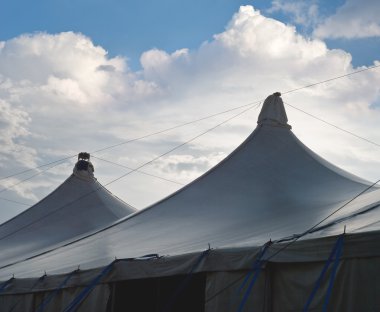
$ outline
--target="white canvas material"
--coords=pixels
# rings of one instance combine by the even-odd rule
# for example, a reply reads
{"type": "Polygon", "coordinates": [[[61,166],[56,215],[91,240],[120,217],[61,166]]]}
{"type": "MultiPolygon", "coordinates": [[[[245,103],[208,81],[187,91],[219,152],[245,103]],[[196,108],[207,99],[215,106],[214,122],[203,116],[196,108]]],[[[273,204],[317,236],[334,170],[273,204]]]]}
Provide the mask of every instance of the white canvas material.
{"type": "MultiPolygon", "coordinates": [[[[14,274],[19,278],[6,293],[21,293],[25,286],[46,271],[48,275],[45,284],[39,286],[38,291],[54,289],[67,273],[79,267],[84,271],[69,283],[67,287],[82,287],[97,275],[100,269],[116,259],[130,258],[130,261],[118,261],[110,274],[105,277],[103,284],[113,281],[182,274],[187,274],[199,257],[200,253],[209,247],[213,248],[208,255],[197,267],[196,272],[207,272],[206,298],[235,278],[237,274],[228,272],[250,269],[260,247],[269,241],[273,242],[264,257],[272,266],[265,268],[258,284],[263,286],[265,275],[272,279],[269,283],[277,292],[270,292],[273,306],[264,311],[300,311],[338,236],[346,227],[346,233],[338,282],[344,288],[345,279],[357,275],[349,287],[371,275],[376,275],[380,266],[380,189],[373,187],[347,205],[349,201],[368,188],[371,184],[340,169],[329,163],[304,146],[291,131],[280,96],[276,94],[268,97],[259,118],[257,128],[233,153],[199,178],[175,193],[147,208],[129,216],[105,228],[64,244],[58,244],[48,252],[20,261],[23,247],[17,257],[8,256],[1,261],[0,280],[7,280],[14,274]],[[289,240],[302,234],[326,217],[344,206],[345,206],[297,242],[283,249],[289,240]],[[159,254],[162,258],[146,260],[135,259],[148,254],[159,254]],[[295,272],[294,280],[287,280],[282,277],[295,272]],[[356,265],[355,273],[345,272],[345,265],[351,269],[356,265]],[[295,289],[290,297],[286,295],[286,289],[295,289]],[[368,265],[370,269],[360,274],[368,265]]],[[[232,301],[227,296],[206,304],[206,311],[229,311],[225,301],[232,301]]],[[[351,311],[367,302],[368,307],[376,307],[376,295],[369,298],[352,298],[353,306],[341,311],[351,311]]],[[[333,294],[333,302],[339,306],[345,298],[338,288],[338,294],[333,294]]],[[[375,279],[369,289],[375,291],[380,285],[375,279]]],[[[323,302],[320,297],[314,305],[318,310],[323,302]]],[[[261,297],[257,304],[262,308],[266,301],[261,297]]],[[[265,289],[260,289],[258,295],[267,294],[265,289]]],[[[321,287],[327,289],[328,279],[321,287]]],[[[30,254],[32,248],[23,254],[30,254]]]]}
{"type": "Polygon", "coordinates": [[[136,209],[125,203],[113,195],[98,182],[94,177],[91,164],[87,170],[78,170],[76,165],[72,175],[53,192],[36,204],[8,221],[0,225],[0,266],[6,265],[11,261],[19,261],[35,255],[65,242],[71,241],[79,236],[111,224],[123,217],[135,212],[136,209]]]}

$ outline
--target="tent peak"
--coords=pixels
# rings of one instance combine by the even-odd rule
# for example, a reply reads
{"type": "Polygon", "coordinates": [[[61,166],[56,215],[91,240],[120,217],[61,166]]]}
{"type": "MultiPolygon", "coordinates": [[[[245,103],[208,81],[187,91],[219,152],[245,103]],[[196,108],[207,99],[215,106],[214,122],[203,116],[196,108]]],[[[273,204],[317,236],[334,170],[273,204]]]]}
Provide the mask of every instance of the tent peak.
{"type": "Polygon", "coordinates": [[[73,172],[76,177],[86,180],[93,180],[94,178],[94,167],[92,163],[90,161],[90,154],[86,152],[80,152],[78,155],[78,160],[74,167],[73,172]]]}
{"type": "Polygon", "coordinates": [[[258,119],[257,123],[260,125],[265,125],[285,127],[286,128],[291,129],[291,126],[287,124],[288,120],[280,92],[276,92],[266,98],[264,102],[260,113],[258,119]]]}

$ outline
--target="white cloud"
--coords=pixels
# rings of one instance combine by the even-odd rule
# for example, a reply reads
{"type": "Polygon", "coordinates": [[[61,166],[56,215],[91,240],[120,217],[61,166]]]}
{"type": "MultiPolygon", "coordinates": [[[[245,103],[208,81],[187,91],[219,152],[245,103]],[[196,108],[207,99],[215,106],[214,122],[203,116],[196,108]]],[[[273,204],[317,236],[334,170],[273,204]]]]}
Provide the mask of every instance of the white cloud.
{"type": "Polygon", "coordinates": [[[291,16],[293,23],[304,26],[307,28],[314,27],[318,22],[320,18],[319,14],[319,10],[318,6],[317,1],[302,1],[298,0],[294,1],[274,0],[276,1],[272,1],[272,7],[266,11],[269,13],[274,13],[281,12],[291,16]]]}
{"type": "MultiPolygon", "coordinates": [[[[83,151],[91,151],[152,132],[261,99],[276,91],[284,91],[351,72],[353,68],[350,54],[341,50],[329,50],[322,40],[306,38],[297,33],[295,28],[266,17],[250,6],[243,6],[232,18],[225,30],[194,50],[181,49],[172,53],[156,49],[144,52],[141,58],[142,69],[137,72],[131,71],[123,57],[109,57],[103,48],[95,46],[88,37],[70,32],[53,35],[43,33],[22,36],[0,43],[0,109],[7,118],[0,117],[0,125],[6,130],[0,135],[4,147],[1,156],[0,177],[21,169],[21,164],[28,166],[44,163],[83,151]],[[15,167],[15,158],[21,159],[20,164],[15,167]]],[[[379,97],[380,73],[374,70],[284,96],[283,100],[380,143],[379,121],[380,116],[379,97]]],[[[258,111],[252,110],[144,169],[148,172],[181,182],[187,182],[209,168],[240,143],[255,128],[258,111]]],[[[366,178],[375,179],[379,174],[360,161],[370,159],[371,165],[380,166],[378,158],[368,155],[379,152],[376,148],[345,135],[288,107],[288,116],[295,132],[306,144],[326,158],[366,178]]],[[[233,111],[199,123],[103,152],[99,156],[134,168],[203,132],[239,112],[233,111]]],[[[148,176],[133,174],[107,187],[128,202],[141,208],[180,187],[148,176]]],[[[46,195],[48,184],[55,185],[69,175],[74,162],[35,184],[30,183],[18,189],[19,200],[46,195]]],[[[94,159],[95,173],[101,182],[106,183],[127,171],[94,159]]]]}
{"type": "Polygon", "coordinates": [[[13,163],[20,163],[27,166],[31,166],[35,165],[34,158],[36,151],[32,148],[25,147],[22,140],[26,140],[30,134],[27,128],[30,121],[28,113],[16,108],[12,108],[10,104],[0,98],[0,143],[1,147],[0,152],[0,168],[5,167],[4,163],[9,159],[13,159],[13,163]],[[14,157],[14,155],[18,155],[20,157],[14,157]]]}
{"type": "Polygon", "coordinates": [[[380,21],[379,17],[380,7],[380,2],[375,0],[347,0],[343,6],[339,8],[335,14],[329,17],[315,29],[314,34],[320,38],[345,38],[349,39],[358,38],[376,37],[380,36],[380,21]]]}
{"type": "Polygon", "coordinates": [[[157,174],[164,174],[164,176],[168,178],[185,184],[193,180],[212,167],[222,160],[226,155],[220,152],[207,152],[207,156],[197,155],[197,151],[191,150],[192,154],[179,154],[177,153],[164,158],[157,161],[153,166],[157,174]]]}
{"type": "MultiPolygon", "coordinates": [[[[108,58],[107,53],[102,47],[94,46],[90,39],[81,34],[67,32],[54,35],[39,33],[31,35],[24,35],[2,43],[0,51],[0,73],[12,83],[14,93],[19,86],[19,92],[24,91],[21,95],[32,93],[41,92],[44,96],[52,98],[56,102],[60,100],[77,108],[78,104],[104,105],[120,96],[127,96],[126,101],[134,100],[134,96],[139,94],[143,82],[138,80],[135,73],[129,71],[125,59],[120,57],[108,58]],[[134,90],[137,84],[139,90],[134,90]]],[[[151,88],[151,84],[147,83],[147,89],[151,88]]]]}
{"type": "MultiPolygon", "coordinates": [[[[128,109],[129,105],[140,98],[142,92],[152,96],[155,92],[153,83],[138,78],[136,73],[130,72],[124,58],[119,57],[109,58],[103,48],[94,46],[90,39],[81,34],[69,32],[54,35],[42,33],[21,36],[0,43],[0,142],[2,147],[0,153],[0,168],[2,177],[20,171],[26,167],[34,167],[66,155],[75,154],[82,150],[106,145],[113,137],[97,127],[109,129],[113,122],[108,117],[108,112],[117,109],[128,109]]],[[[43,190],[49,183],[37,183],[37,178],[33,178],[33,183],[23,183],[3,194],[8,196],[15,192],[23,199],[36,199],[47,193],[43,190]]],[[[19,182],[28,177],[25,175],[1,182],[1,186],[8,186],[19,182]]],[[[50,177],[50,184],[56,182],[50,177]]],[[[36,174],[34,170],[30,175],[36,174]]],[[[61,172],[60,179],[64,177],[61,172]]],[[[66,171],[65,175],[71,173],[66,171]]]]}

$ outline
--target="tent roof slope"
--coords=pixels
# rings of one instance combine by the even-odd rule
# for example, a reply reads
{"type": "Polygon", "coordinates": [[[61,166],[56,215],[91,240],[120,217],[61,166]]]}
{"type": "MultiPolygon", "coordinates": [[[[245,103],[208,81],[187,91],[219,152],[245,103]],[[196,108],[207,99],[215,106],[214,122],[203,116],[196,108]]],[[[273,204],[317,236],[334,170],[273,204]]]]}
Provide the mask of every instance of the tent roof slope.
{"type": "MultiPolygon", "coordinates": [[[[278,240],[302,233],[339,208],[368,187],[369,183],[345,172],[328,163],[304,146],[291,131],[281,99],[277,93],[265,100],[259,119],[257,128],[239,147],[224,160],[199,178],[172,195],[145,209],[105,229],[34,258],[17,263],[10,262],[7,267],[0,270],[0,276],[6,277],[13,273],[23,276],[38,276],[44,271],[52,273],[68,272],[79,265],[83,268],[94,268],[108,264],[114,259],[137,257],[147,254],[174,255],[204,250],[210,245],[214,248],[253,246],[260,246],[271,239],[278,240]]],[[[343,226],[337,226],[344,219],[348,231],[366,232],[369,225],[372,230],[380,230],[380,225],[365,217],[370,213],[376,213],[380,202],[380,190],[371,190],[319,226],[320,230],[313,233],[314,237],[334,235],[343,231],[343,226]],[[355,216],[356,211],[361,211],[361,215],[355,216]],[[358,216],[363,220],[356,222],[358,216]]]]}
{"type": "Polygon", "coordinates": [[[113,195],[98,182],[93,176],[92,165],[86,167],[86,162],[79,160],[74,169],[74,173],[55,190],[39,202],[13,218],[0,225],[0,247],[2,251],[0,255],[0,264],[6,264],[11,259],[24,259],[65,241],[70,240],[78,236],[104,227],[136,211],[136,209],[125,203],[113,195]],[[77,169],[80,163],[84,170],[77,169]]]}

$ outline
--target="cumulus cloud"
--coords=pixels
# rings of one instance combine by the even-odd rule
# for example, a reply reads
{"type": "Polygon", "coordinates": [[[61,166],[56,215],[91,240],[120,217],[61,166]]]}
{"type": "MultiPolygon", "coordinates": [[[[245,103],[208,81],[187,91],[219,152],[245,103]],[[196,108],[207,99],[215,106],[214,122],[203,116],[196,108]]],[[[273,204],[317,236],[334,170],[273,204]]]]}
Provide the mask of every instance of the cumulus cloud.
{"type": "Polygon", "coordinates": [[[375,0],[347,0],[344,5],[339,8],[335,14],[329,17],[324,21],[315,29],[314,34],[320,38],[343,38],[350,39],[359,38],[376,37],[380,36],[380,19],[379,21],[380,2],[375,0]]]}
{"type": "MultiPolygon", "coordinates": [[[[131,101],[140,91],[135,89],[135,85],[143,83],[134,73],[129,70],[125,59],[120,57],[108,58],[106,50],[93,44],[89,38],[81,34],[69,32],[54,35],[43,33],[24,35],[2,43],[0,51],[0,73],[14,85],[12,90],[16,91],[17,85],[23,95],[29,91],[34,93],[41,92],[44,96],[52,98],[56,102],[60,100],[77,108],[78,104],[86,104],[93,105],[98,104],[105,105],[119,96],[129,96],[124,100],[131,101]]],[[[147,83],[148,89],[151,84],[147,83]]]]}
{"type": "MultiPolygon", "coordinates": [[[[175,53],[169,55],[165,51],[153,50],[144,53],[141,59],[145,77],[156,81],[164,86],[185,85],[187,89],[193,89],[203,85],[207,88],[198,88],[199,91],[217,89],[216,93],[227,92],[236,96],[238,92],[229,92],[228,88],[251,88],[249,96],[251,99],[252,91],[257,92],[261,79],[257,77],[262,76],[265,80],[273,78],[271,86],[265,81],[267,89],[262,91],[262,97],[275,88],[286,90],[296,80],[309,76],[310,69],[313,69],[313,79],[318,79],[327,72],[331,75],[352,69],[351,64],[351,56],[346,52],[339,50],[328,50],[323,41],[307,39],[297,33],[295,28],[264,16],[258,11],[249,6],[244,6],[234,16],[223,33],[215,35],[212,41],[204,43],[198,50],[193,52],[183,51],[179,54],[175,53]],[[282,75],[289,79],[278,79],[282,75]]],[[[172,88],[173,92],[178,89],[172,88]]]]}
{"type": "Polygon", "coordinates": [[[33,159],[36,153],[36,151],[32,148],[25,147],[22,140],[26,140],[30,133],[27,128],[30,121],[28,113],[20,109],[11,107],[10,103],[0,99],[0,134],[1,132],[0,141],[1,146],[0,155],[0,168],[4,167],[6,160],[13,157],[15,155],[21,155],[18,157],[14,158],[14,162],[18,162],[29,167],[35,165],[33,159]]]}
{"type": "Polygon", "coordinates": [[[272,1],[272,6],[266,11],[269,13],[276,13],[280,12],[291,16],[292,22],[293,23],[304,26],[308,29],[315,26],[319,22],[320,18],[319,13],[319,9],[317,1],[302,1],[298,0],[294,1],[274,0],[276,1],[272,1]]]}
{"type": "Polygon", "coordinates": [[[192,154],[180,154],[170,155],[163,159],[158,160],[154,165],[156,171],[162,175],[163,172],[166,177],[174,180],[179,182],[186,183],[198,177],[216,164],[223,159],[226,155],[220,152],[209,152],[208,150],[207,156],[202,155],[191,149],[192,154]]]}
{"type": "MultiPolygon", "coordinates": [[[[180,49],[172,53],[157,49],[147,51],[141,55],[142,69],[136,72],[130,70],[124,57],[108,57],[106,49],[94,45],[89,38],[81,34],[72,33],[23,35],[0,44],[0,105],[1,115],[0,126],[7,130],[0,136],[5,149],[1,155],[1,177],[27,166],[38,165],[83,151],[91,151],[129,139],[262,99],[276,91],[285,91],[354,71],[350,54],[342,50],[330,50],[322,40],[306,38],[298,33],[294,27],[266,17],[251,6],[243,6],[232,18],[222,33],[216,34],[196,50],[180,49]],[[23,159],[15,168],[14,158],[23,159]]],[[[374,70],[283,96],[284,101],[375,141],[380,142],[379,120],[380,74],[374,70]]],[[[186,183],[211,167],[240,143],[255,128],[258,109],[253,109],[227,123],[145,168],[146,172],[186,183]]],[[[331,161],[369,179],[379,176],[372,168],[379,165],[379,158],[366,156],[379,151],[349,136],[343,135],[300,112],[287,107],[289,120],[296,134],[315,151],[331,161]]],[[[134,168],[149,161],[240,112],[236,110],[157,136],[134,142],[96,155],[134,168]]],[[[141,208],[181,187],[145,175],[133,174],[107,186],[126,201],[141,208]]],[[[73,162],[35,184],[31,183],[17,189],[20,199],[40,198],[71,173],[73,162]]],[[[129,171],[94,159],[95,173],[101,182],[106,183],[129,171]]]]}
{"type": "MultiPolygon", "coordinates": [[[[71,153],[74,154],[81,150],[94,146],[103,146],[112,136],[105,133],[98,135],[98,126],[102,123],[107,130],[107,123],[112,124],[112,120],[107,119],[107,112],[115,107],[119,110],[129,105],[141,97],[141,93],[154,94],[155,92],[151,82],[140,80],[136,73],[130,71],[124,58],[119,57],[109,58],[106,51],[101,47],[95,46],[89,38],[79,33],[67,32],[53,35],[44,33],[23,35],[0,43],[0,126],[1,132],[0,141],[2,148],[0,152],[0,160],[1,176],[6,176],[27,167],[34,167],[71,153]]],[[[7,191],[7,195],[15,192],[23,199],[38,199],[43,193],[33,194],[33,190],[39,190],[49,184],[33,182],[28,185],[24,183],[7,191]]],[[[0,181],[3,188],[15,184],[28,177],[22,176],[13,179],[11,185],[9,180],[0,181]]]]}

